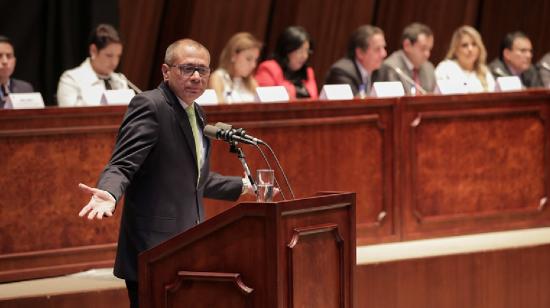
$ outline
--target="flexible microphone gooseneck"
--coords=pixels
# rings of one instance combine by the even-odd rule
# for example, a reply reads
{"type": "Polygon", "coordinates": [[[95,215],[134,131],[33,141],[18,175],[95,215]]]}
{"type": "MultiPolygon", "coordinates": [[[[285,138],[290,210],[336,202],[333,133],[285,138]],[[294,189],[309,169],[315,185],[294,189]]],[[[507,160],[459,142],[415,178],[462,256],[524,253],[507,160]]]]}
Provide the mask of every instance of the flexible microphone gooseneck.
{"type": "Polygon", "coordinates": [[[417,89],[424,95],[428,93],[427,92],[421,85],[417,83],[400,69],[400,68],[389,65],[387,66],[389,67],[393,70],[402,78],[417,89]]]}
{"type": "MultiPolygon", "coordinates": [[[[253,145],[258,148],[263,158],[266,162],[269,168],[272,169],[267,158],[259,146],[259,145],[263,145],[267,147],[273,156],[275,161],[285,180],[293,199],[295,199],[295,196],[289,181],[276,155],[271,147],[265,142],[260,139],[247,134],[243,128],[233,129],[231,125],[220,122],[219,121],[215,126],[211,125],[206,125],[204,129],[204,133],[208,138],[225,141],[233,145],[236,142],[241,142],[247,144],[253,145]]],[[[243,157],[242,162],[246,172],[247,167],[243,157]]],[[[285,201],[286,199],[281,189],[281,196],[285,201]]],[[[281,187],[277,181],[275,177],[275,184],[279,187],[281,187]]],[[[249,170],[247,176],[251,177],[249,170]]]]}

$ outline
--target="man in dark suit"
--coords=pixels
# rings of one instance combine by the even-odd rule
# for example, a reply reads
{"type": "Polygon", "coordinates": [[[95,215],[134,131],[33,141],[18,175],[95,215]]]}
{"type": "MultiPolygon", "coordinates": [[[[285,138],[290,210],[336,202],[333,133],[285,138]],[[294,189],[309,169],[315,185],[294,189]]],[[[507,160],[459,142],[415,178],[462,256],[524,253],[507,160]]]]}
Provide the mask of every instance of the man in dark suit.
{"type": "Polygon", "coordinates": [[[533,51],[531,42],[527,35],[519,31],[515,31],[507,34],[501,43],[499,58],[492,61],[489,65],[490,70],[494,77],[514,76],[518,76],[522,83],[523,87],[529,88],[532,87],[540,87],[544,86],[537,70],[532,64],[533,51]]]}
{"type": "Polygon", "coordinates": [[[405,28],[402,35],[402,49],[394,52],[385,60],[382,66],[378,71],[376,81],[399,81],[403,84],[406,94],[425,94],[434,90],[436,82],[434,68],[433,64],[428,60],[434,43],[433,31],[427,26],[420,23],[412,23],[405,28]]]}
{"type": "Polygon", "coordinates": [[[0,109],[4,108],[5,103],[9,94],[12,93],[23,93],[34,92],[32,85],[30,83],[20,80],[12,78],[11,77],[15,69],[16,61],[13,45],[9,39],[4,36],[0,36],[0,109]]]}
{"type": "Polygon", "coordinates": [[[387,54],[386,49],[386,44],[383,31],[377,27],[369,25],[362,25],[352,35],[349,41],[347,55],[332,65],[327,74],[324,84],[349,84],[355,97],[364,97],[368,94],[374,78],[373,74],[381,66],[383,61],[387,54]]]}
{"type": "Polygon", "coordinates": [[[102,173],[95,189],[80,183],[81,189],[92,195],[90,202],[78,214],[93,219],[112,215],[116,203],[124,194],[125,198],[114,270],[115,276],[125,279],[132,307],[138,307],[138,254],[198,224],[204,219],[203,196],[227,200],[236,200],[246,189],[245,183],[241,177],[226,177],[209,171],[210,142],[202,133],[205,123],[203,111],[194,101],[203,93],[207,85],[210,72],[210,54],[202,44],[186,38],[174,43],[167,48],[162,71],[164,81],[156,89],[136,95],[131,102],[121,125],[112,157],[102,173]]]}
{"type": "Polygon", "coordinates": [[[545,87],[550,88],[550,52],[544,55],[540,60],[537,65],[542,82],[545,87]]]}

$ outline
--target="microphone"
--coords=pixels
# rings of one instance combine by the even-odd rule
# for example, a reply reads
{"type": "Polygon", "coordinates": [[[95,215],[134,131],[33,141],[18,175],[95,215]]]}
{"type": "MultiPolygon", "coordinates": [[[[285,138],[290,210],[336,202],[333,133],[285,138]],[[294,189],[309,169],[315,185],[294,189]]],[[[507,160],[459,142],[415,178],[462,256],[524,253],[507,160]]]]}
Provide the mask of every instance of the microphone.
{"type": "MultiPolygon", "coordinates": [[[[270,169],[269,162],[258,144],[266,146],[272,154],[285,180],[293,199],[295,199],[294,193],[286,175],[283,170],[279,161],[272,148],[265,142],[259,139],[249,135],[248,136],[243,128],[233,129],[232,125],[221,122],[218,122],[214,125],[206,125],[203,131],[206,136],[212,139],[222,140],[230,143],[234,145],[232,142],[237,141],[248,144],[254,145],[259,150],[270,169]]],[[[251,181],[251,183],[254,183],[247,166],[242,151],[240,151],[239,157],[247,175],[251,181]]],[[[286,200],[282,190],[281,191],[282,198],[286,200]]],[[[275,179],[276,186],[279,186],[276,177],[275,179]]]]}
{"type": "Polygon", "coordinates": [[[138,94],[142,92],[137,86],[130,81],[127,77],[122,74],[118,74],[121,76],[123,76],[123,78],[127,83],[128,87],[136,92],[136,94],[138,94]]]}
{"type": "Polygon", "coordinates": [[[241,142],[246,144],[257,145],[261,140],[252,137],[245,134],[244,129],[241,134],[250,138],[244,137],[237,133],[237,130],[231,129],[223,129],[209,124],[204,127],[203,133],[208,137],[212,139],[220,140],[228,142],[241,142]]]}
{"type": "Polygon", "coordinates": [[[261,139],[253,137],[254,136],[248,135],[247,135],[245,130],[241,128],[235,129],[233,129],[232,125],[226,123],[220,122],[216,122],[215,126],[225,131],[229,131],[238,136],[254,142],[257,144],[261,144],[265,145],[265,144],[261,139]]]}
{"type": "Polygon", "coordinates": [[[423,94],[427,94],[427,91],[419,84],[418,84],[411,78],[400,69],[400,68],[392,66],[393,65],[386,65],[395,71],[399,76],[410,84],[412,85],[423,94]]]}
{"type": "Polygon", "coordinates": [[[541,62],[540,64],[540,68],[541,67],[546,70],[549,71],[550,71],[550,64],[549,64],[546,62],[541,62]]]}

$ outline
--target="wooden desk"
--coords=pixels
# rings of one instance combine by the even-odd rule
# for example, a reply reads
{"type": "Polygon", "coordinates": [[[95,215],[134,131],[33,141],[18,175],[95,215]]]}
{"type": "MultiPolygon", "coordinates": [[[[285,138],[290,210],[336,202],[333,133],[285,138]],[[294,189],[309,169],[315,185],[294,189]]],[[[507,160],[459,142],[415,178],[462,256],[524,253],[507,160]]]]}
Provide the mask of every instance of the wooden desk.
{"type": "MultiPolygon", "coordinates": [[[[353,191],[357,193],[357,244],[364,244],[550,225],[550,215],[547,204],[550,149],[548,119],[549,91],[538,90],[513,93],[413,97],[332,102],[313,101],[285,104],[251,104],[205,107],[209,123],[222,122],[245,128],[249,134],[267,141],[276,152],[298,198],[324,190],[353,191]]],[[[88,108],[49,108],[42,110],[0,110],[0,281],[46,276],[94,267],[111,265],[118,234],[119,208],[114,219],[90,222],[76,215],[89,198],[76,188],[79,181],[93,185],[109,157],[125,107],[92,107],[88,108]]],[[[235,155],[228,153],[227,143],[214,142],[213,169],[225,174],[242,175],[242,168],[235,155]]],[[[252,172],[266,166],[258,152],[252,146],[243,145],[252,172]]],[[[207,202],[207,213],[211,216],[229,207],[231,203],[207,202]]]]}

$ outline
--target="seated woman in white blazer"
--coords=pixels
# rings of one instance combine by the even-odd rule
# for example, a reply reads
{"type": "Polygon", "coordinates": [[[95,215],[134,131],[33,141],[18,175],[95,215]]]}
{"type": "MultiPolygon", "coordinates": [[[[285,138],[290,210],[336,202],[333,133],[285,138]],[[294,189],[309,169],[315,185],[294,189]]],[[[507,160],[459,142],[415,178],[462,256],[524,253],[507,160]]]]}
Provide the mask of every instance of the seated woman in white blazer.
{"type": "Polygon", "coordinates": [[[96,105],[99,103],[101,96],[105,90],[125,89],[128,88],[127,78],[122,74],[114,72],[119,63],[123,48],[121,40],[118,33],[112,26],[105,24],[99,24],[92,32],[90,37],[89,52],[90,56],[78,67],[65,71],[60,78],[57,90],[57,102],[60,107],[66,107],[96,105]]]}
{"type": "Polygon", "coordinates": [[[464,85],[469,93],[484,92],[490,92],[495,90],[495,81],[486,64],[487,53],[479,32],[470,26],[462,26],[454,32],[446,58],[435,69],[436,78],[439,80],[452,80],[460,83],[464,85]]]}

